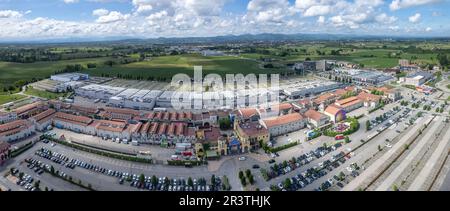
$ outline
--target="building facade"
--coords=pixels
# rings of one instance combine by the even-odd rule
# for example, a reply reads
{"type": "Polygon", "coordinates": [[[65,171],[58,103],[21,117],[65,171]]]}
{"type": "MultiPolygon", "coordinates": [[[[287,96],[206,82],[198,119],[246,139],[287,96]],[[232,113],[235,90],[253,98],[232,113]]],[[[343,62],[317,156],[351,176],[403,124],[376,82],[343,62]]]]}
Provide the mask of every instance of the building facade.
{"type": "Polygon", "coordinates": [[[294,113],[282,116],[281,116],[274,118],[262,120],[260,120],[260,124],[266,128],[269,132],[270,135],[274,137],[282,135],[303,129],[306,125],[306,121],[301,114],[297,113],[294,113]]]}

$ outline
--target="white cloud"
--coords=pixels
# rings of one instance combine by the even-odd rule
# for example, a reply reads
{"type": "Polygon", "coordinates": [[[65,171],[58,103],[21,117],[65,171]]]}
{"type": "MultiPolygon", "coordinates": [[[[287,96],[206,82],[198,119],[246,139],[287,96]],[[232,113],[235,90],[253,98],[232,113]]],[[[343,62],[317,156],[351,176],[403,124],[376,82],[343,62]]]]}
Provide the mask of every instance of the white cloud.
{"type": "Polygon", "coordinates": [[[432,30],[432,28],[430,27],[428,27],[424,30],[427,32],[431,32],[432,30]]]}
{"type": "Polygon", "coordinates": [[[97,9],[95,10],[91,13],[95,16],[104,16],[110,13],[109,12],[109,11],[105,9],[97,9]]]}
{"type": "Polygon", "coordinates": [[[419,13],[414,14],[413,16],[411,16],[408,18],[409,22],[413,23],[417,23],[419,22],[421,18],[421,14],[419,13]]]}
{"type": "Polygon", "coordinates": [[[24,15],[21,12],[12,10],[4,10],[0,11],[0,19],[3,18],[20,18],[24,15]]]}
{"type": "Polygon", "coordinates": [[[320,16],[317,21],[320,25],[321,24],[325,23],[325,17],[324,16],[320,16]]]}
{"type": "Polygon", "coordinates": [[[290,20],[285,20],[286,17],[294,15],[293,7],[290,4],[288,0],[251,0],[247,6],[247,10],[248,10],[247,14],[243,18],[243,20],[255,24],[263,25],[266,24],[279,24],[283,22],[287,22],[290,20]]]}
{"type": "Polygon", "coordinates": [[[411,7],[423,5],[437,3],[442,1],[440,0],[393,0],[389,6],[392,11],[393,9],[393,11],[411,7]]]}
{"type": "Polygon", "coordinates": [[[328,5],[315,5],[313,6],[312,6],[305,11],[303,15],[306,17],[315,16],[327,15],[328,14],[331,12],[331,7],[328,5]]]}
{"type": "Polygon", "coordinates": [[[378,15],[375,18],[376,21],[380,23],[387,24],[391,24],[397,21],[399,19],[393,16],[389,16],[385,13],[383,13],[378,15]]]}
{"type": "Polygon", "coordinates": [[[129,18],[129,16],[130,15],[126,14],[125,15],[119,12],[115,11],[112,11],[107,14],[97,17],[99,18],[95,21],[98,23],[104,24],[107,23],[111,23],[121,21],[123,21],[129,18]]]}
{"type": "Polygon", "coordinates": [[[80,1],[78,0],[62,0],[65,2],[63,3],[70,4],[77,3],[80,1]]]}

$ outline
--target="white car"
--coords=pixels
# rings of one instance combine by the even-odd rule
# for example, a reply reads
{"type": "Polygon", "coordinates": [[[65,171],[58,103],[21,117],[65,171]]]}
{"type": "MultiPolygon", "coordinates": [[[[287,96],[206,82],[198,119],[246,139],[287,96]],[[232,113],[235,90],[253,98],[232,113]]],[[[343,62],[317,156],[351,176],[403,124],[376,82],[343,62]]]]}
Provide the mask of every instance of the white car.
{"type": "Polygon", "coordinates": [[[239,161],[245,161],[246,159],[246,157],[241,157],[240,156],[239,161]]]}

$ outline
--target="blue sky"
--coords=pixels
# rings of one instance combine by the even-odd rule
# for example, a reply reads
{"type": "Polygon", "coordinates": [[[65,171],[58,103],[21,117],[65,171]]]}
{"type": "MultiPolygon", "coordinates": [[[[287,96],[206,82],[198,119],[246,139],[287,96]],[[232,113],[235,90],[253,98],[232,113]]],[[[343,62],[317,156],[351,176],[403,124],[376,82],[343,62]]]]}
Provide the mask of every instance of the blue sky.
{"type": "Polygon", "coordinates": [[[5,40],[14,39],[39,39],[81,37],[110,37],[114,36],[147,37],[213,36],[229,34],[264,33],[341,33],[383,35],[427,36],[450,36],[450,19],[446,11],[450,11],[450,0],[268,0],[0,0],[0,38],[5,40]]]}

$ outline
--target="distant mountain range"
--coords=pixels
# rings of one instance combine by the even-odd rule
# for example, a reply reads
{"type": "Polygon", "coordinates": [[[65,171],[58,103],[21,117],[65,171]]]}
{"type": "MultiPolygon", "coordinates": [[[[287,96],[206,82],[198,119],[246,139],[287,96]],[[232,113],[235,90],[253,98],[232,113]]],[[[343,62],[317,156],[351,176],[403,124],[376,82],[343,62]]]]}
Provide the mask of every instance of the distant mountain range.
{"type": "Polygon", "coordinates": [[[158,38],[145,38],[125,37],[79,38],[46,39],[42,40],[24,41],[0,41],[0,42],[5,43],[34,44],[63,43],[78,43],[95,42],[118,43],[129,43],[168,44],[177,44],[200,43],[216,43],[239,42],[275,42],[298,41],[324,41],[367,40],[409,40],[450,39],[450,37],[434,37],[402,36],[390,36],[368,35],[337,34],[275,34],[265,33],[263,34],[254,34],[232,35],[209,37],[181,37],[166,38],[162,37],[158,38]]]}

